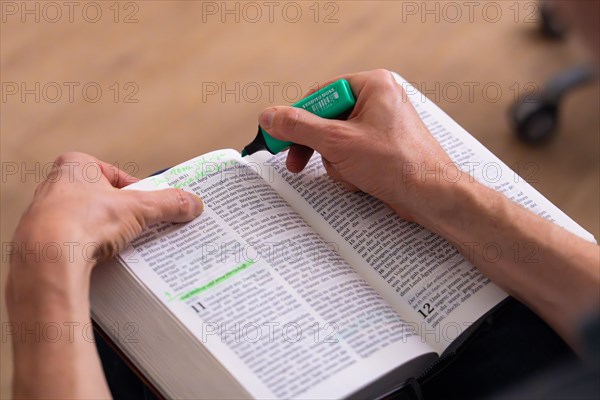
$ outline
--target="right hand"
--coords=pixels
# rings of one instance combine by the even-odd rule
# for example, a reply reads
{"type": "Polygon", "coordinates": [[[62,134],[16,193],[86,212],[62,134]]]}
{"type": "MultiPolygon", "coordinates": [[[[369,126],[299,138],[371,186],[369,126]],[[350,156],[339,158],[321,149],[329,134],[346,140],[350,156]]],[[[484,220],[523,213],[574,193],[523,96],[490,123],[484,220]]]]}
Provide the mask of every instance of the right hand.
{"type": "Polygon", "coordinates": [[[345,121],[323,119],[302,109],[287,107],[271,107],[262,112],[259,121],[261,126],[275,138],[295,143],[290,149],[287,159],[287,168],[293,172],[299,172],[305,167],[315,149],[321,154],[325,168],[332,179],[342,182],[348,189],[364,191],[383,201],[402,217],[425,225],[424,218],[431,211],[430,207],[442,201],[441,194],[442,188],[441,169],[453,163],[449,157],[427,129],[402,88],[387,69],[364,72],[340,76],[319,86],[324,86],[343,77],[349,82],[357,101],[352,113],[345,121]]]}

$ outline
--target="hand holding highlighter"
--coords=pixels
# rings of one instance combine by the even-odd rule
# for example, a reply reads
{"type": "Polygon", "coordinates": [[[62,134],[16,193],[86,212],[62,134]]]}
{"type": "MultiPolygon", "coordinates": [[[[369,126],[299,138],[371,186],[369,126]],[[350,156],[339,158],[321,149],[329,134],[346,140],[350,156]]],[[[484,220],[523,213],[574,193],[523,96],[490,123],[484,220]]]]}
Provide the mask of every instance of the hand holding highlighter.
{"type": "MultiPolygon", "coordinates": [[[[355,103],[355,99],[352,93],[350,85],[346,79],[341,79],[332,83],[299,101],[293,104],[292,107],[301,108],[306,110],[320,117],[330,119],[335,119],[354,107],[355,103]]],[[[292,142],[282,141],[274,138],[259,126],[256,138],[242,150],[242,156],[249,155],[261,150],[267,150],[272,154],[276,154],[292,145],[292,142]]]]}

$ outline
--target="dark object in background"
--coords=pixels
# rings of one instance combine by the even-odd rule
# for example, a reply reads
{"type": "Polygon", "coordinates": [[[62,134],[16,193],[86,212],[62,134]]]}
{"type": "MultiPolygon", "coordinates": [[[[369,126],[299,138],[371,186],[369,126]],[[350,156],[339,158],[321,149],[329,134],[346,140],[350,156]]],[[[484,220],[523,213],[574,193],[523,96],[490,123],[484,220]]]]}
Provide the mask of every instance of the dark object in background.
{"type": "Polygon", "coordinates": [[[540,27],[543,35],[551,39],[562,39],[566,34],[567,29],[565,24],[558,18],[556,18],[556,5],[552,2],[541,0],[539,6],[540,27]]]}
{"type": "MultiPolygon", "coordinates": [[[[509,109],[511,122],[518,136],[522,141],[534,145],[545,143],[553,136],[557,129],[559,121],[559,103],[567,92],[579,86],[589,82],[594,78],[593,70],[585,66],[578,66],[565,71],[548,81],[542,89],[537,92],[531,92],[520,95],[518,101],[509,109]]],[[[565,37],[567,29],[558,14],[554,2],[541,0],[539,7],[540,29],[542,34],[548,39],[559,40],[565,37]]]]}
{"type": "Polygon", "coordinates": [[[593,76],[592,70],[585,66],[580,66],[568,70],[551,79],[538,93],[532,92],[521,95],[518,102],[513,105],[510,110],[510,119],[519,138],[524,141],[531,144],[539,144],[545,142],[553,136],[557,129],[559,120],[559,103],[567,92],[592,80],[593,76]]]}

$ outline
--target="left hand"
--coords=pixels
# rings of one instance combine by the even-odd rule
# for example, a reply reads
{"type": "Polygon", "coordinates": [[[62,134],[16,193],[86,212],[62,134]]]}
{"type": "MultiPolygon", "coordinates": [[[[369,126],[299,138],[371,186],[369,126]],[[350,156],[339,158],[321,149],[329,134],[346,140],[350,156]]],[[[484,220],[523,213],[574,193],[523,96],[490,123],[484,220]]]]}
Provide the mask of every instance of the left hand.
{"type": "Polygon", "coordinates": [[[10,270],[6,291],[7,306],[11,323],[21,329],[25,327],[69,326],[79,331],[60,335],[58,340],[33,340],[21,335],[13,335],[14,363],[13,395],[18,398],[110,398],[110,392],[105,380],[95,346],[83,332],[90,326],[89,287],[92,268],[98,261],[117,254],[148,225],[161,221],[183,222],[193,219],[203,211],[203,205],[199,197],[178,189],[152,191],[118,190],[138,180],[115,167],[83,153],[67,153],[57,158],[48,177],[36,189],[33,201],[22,217],[10,247],[10,270]]]}
{"type": "Polygon", "coordinates": [[[16,249],[11,253],[11,263],[13,267],[51,261],[55,263],[81,263],[83,268],[90,269],[98,261],[116,255],[147,226],[159,221],[180,222],[188,221],[198,216],[203,210],[202,200],[197,196],[179,189],[153,191],[118,190],[139,180],[115,167],[84,153],[66,153],[57,158],[49,175],[36,189],[33,201],[22,217],[14,236],[13,245],[16,249]],[[62,257],[54,257],[59,252],[62,257]]]}

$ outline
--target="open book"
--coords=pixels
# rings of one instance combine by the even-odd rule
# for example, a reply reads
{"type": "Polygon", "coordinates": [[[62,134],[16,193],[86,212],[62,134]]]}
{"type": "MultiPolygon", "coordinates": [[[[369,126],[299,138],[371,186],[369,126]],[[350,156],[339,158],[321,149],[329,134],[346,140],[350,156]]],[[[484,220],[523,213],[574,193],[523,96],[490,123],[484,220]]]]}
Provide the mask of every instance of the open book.
{"type": "MultiPolygon", "coordinates": [[[[91,292],[92,318],[154,387],[167,398],[309,398],[378,397],[411,377],[418,377],[469,334],[469,329],[507,296],[463,258],[452,244],[418,225],[400,219],[381,202],[363,193],[350,193],[328,178],[317,154],[302,173],[292,174],[285,169],[285,154],[258,153],[243,158],[235,150],[221,150],[205,154],[131,186],[141,191],[177,187],[197,193],[205,200],[205,213],[187,224],[160,223],[150,227],[115,259],[94,269],[91,292]]],[[[554,206],[425,97],[397,76],[431,132],[464,171],[542,216],[587,239],[594,238],[554,206]]]]}

